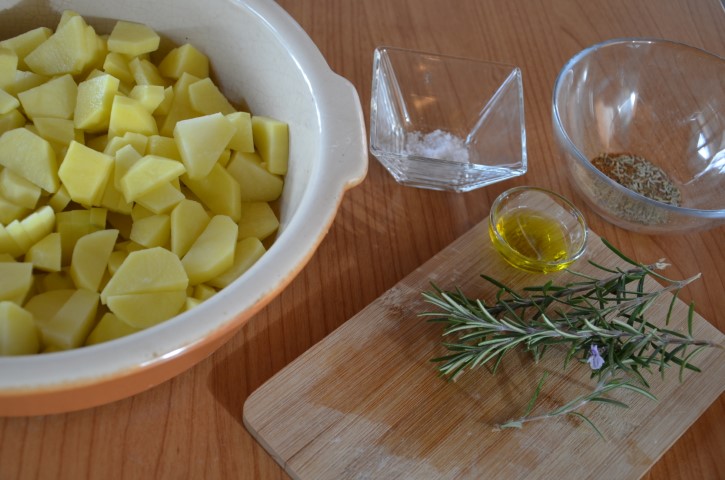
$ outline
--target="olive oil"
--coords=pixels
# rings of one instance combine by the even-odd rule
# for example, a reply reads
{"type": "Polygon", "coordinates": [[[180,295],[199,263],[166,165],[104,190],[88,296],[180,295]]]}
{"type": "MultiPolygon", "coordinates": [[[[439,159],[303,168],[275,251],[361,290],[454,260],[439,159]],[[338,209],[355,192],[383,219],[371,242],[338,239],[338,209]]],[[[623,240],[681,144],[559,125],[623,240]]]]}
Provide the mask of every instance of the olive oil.
{"type": "Polygon", "coordinates": [[[503,214],[496,223],[495,227],[499,237],[491,232],[494,245],[505,258],[515,266],[529,271],[546,272],[559,270],[565,268],[570,262],[557,263],[567,258],[570,246],[565,232],[560,222],[542,212],[527,208],[517,208],[503,214]]]}

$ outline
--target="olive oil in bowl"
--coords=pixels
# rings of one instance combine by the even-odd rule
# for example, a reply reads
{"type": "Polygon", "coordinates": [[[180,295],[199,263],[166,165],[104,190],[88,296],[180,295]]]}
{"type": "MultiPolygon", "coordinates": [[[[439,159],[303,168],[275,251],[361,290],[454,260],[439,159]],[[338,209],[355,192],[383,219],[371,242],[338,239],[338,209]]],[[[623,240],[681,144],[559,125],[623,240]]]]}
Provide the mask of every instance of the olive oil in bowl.
{"type": "Polygon", "coordinates": [[[584,252],[586,241],[586,227],[581,213],[567,200],[552,192],[537,188],[519,187],[505,192],[495,201],[490,214],[489,231],[494,247],[513,266],[528,271],[543,273],[557,271],[567,267],[584,252]]]}

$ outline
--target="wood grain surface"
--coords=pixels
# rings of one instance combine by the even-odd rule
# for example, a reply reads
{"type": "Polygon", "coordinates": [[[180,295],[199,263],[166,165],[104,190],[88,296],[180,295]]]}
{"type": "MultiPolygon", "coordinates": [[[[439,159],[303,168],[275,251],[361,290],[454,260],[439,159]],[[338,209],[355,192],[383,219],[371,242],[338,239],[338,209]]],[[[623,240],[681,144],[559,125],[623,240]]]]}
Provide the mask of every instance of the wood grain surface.
{"type": "MultiPolygon", "coordinates": [[[[725,328],[725,226],[706,232],[675,236],[644,236],[625,231],[602,221],[573,194],[562,159],[556,152],[550,117],[550,98],[556,74],[566,60],[584,47],[614,37],[635,36],[659,37],[681,41],[725,56],[725,12],[719,0],[546,0],[532,1],[486,0],[279,0],[279,4],[295,18],[317,44],[333,70],[349,79],[357,88],[366,116],[369,110],[373,48],[381,44],[516,64],[523,72],[529,167],[527,175],[463,195],[400,187],[371,156],[368,179],[346,195],[333,226],[310,263],[277,299],[250,321],[228,344],[191,370],[143,394],[105,406],[76,413],[43,417],[0,419],[0,479],[164,479],[191,478],[282,479],[288,477],[242,425],[242,406],[249,395],[275,374],[483,219],[496,196],[512,186],[528,184],[548,187],[572,199],[584,211],[593,230],[636,259],[646,262],[665,257],[672,263],[670,275],[683,278],[701,271],[703,279],[682,292],[683,301],[695,300],[697,312],[723,332],[725,328]]],[[[646,479],[725,479],[724,399],[722,395],[650,470],[646,479]]]]}
{"type": "MultiPolygon", "coordinates": [[[[421,312],[441,311],[426,303],[420,293],[431,289],[430,281],[445,289],[458,288],[470,297],[493,301],[498,289],[478,276],[482,272],[516,290],[542,283],[541,275],[525,273],[508,265],[496,252],[488,237],[486,220],[455,241],[273,377],[248,398],[244,406],[244,425],[295,480],[317,480],[427,478],[456,480],[488,478],[516,479],[585,478],[640,478],[725,389],[725,351],[716,348],[701,352],[696,362],[703,372],[685,375],[679,383],[674,368],[662,380],[656,372],[648,376],[655,402],[628,391],[607,395],[631,406],[625,411],[609,405],[586,405],[579,411],[590,418],[604,436],[602,440],[581,419],[561,418],[525,424],[521,430],[496,431],[495,424],[521,416],[540,377],[548,375],[531,415],[541,415],[591,391],[595,383],[588,365],[575,362],[562,369],[566,348],[552,348],[535,364],[531,355],[518,350],[505,355],[495,375],[485,368],[465,371],[454,383],[441,379],[429,359],[447,354],[442,344],[442,324],[426,322],[421,312]]],[[[572,270],[599,277],[603,274],[588,261],[609,267],[631,268],[592,233],[585,256],[573,265],[572,270]]],[[[646,311],[649,323],[683,332],[687,331],[687,305],[676,299],[669,324],[666,319],[672,296],[667,292],[646,311]]],[[[725,336],[698,315],[694,315],[692,336],[725,345],[725,336]]],[[[545,278],[561,285],[581,279],[566,271],[545,278]]],[[[661,287],[650,278],[644,288],[653,292],[661,287]]]]}

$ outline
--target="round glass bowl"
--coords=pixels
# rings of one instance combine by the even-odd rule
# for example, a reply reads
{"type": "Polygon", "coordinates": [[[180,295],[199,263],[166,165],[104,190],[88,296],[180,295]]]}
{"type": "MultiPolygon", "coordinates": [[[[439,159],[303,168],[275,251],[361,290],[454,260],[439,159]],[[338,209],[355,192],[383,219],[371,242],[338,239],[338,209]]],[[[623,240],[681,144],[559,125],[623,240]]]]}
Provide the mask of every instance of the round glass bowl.
{"type": "Polygon", "coordinates": [[[587,228],[583,215],[570,201],[558,194],[544,189],[533,187],[517,187],[505,191],[494,202],[489,213],[489,233],[494,246],[507,262],[516,267],[530,272],[545,273],[561,270],[570,265],[585,252],[587,240],[587,228]]]}
{"type": "Polygon", "coordinates": [[[725,222],[725,66],[723,58],[693,47],[669,41],[650,39],[616,39],[588,47],[568,61],[559,74],[554,87],[552,116],[556,140],[568,163],[567,171],[573,185],[596,213],[615,225],[642,233],[676,233],[709,228],[725,222]]]}

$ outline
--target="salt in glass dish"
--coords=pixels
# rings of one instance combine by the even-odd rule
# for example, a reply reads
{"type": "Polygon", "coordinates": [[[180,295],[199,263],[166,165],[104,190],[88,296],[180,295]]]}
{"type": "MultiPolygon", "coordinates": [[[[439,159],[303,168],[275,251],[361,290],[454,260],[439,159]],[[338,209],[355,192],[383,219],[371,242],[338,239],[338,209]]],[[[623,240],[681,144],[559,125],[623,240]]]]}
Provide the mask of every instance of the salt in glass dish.
{"type": "Polygon", "coordinates": [[[558,194],[542,188],[525,186],[510,189],[501,194],[492,205],[489,216],[489,235],[495,248],[507,262],[516,267],[529,272],[546,273],[562,270],[570,265],[585,253],[587,242],[587,226],[582,213],[569,200],[558,194]]]}
{"type": "Polygon", "coordinates": [[[374,54],[370,126],[370,151],[400,184],[422,188],[463,192],[522,175],[527,172],[527,161],[522,80],[521,71],[514,66],[390,47],[378,47],[374,54]]]}

